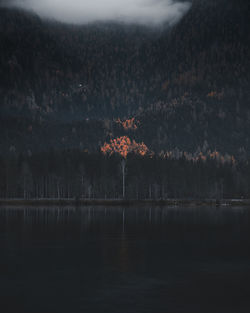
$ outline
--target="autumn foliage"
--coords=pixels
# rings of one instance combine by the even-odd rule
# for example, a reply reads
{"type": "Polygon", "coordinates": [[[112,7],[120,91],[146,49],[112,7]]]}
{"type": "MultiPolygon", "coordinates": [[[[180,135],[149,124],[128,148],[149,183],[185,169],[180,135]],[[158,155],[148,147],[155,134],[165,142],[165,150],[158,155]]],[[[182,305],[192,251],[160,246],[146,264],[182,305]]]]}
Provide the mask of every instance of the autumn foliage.
{"type": "Polygon", "coordinates": [[[128,153],[133,152],[137,154],[142,156],[146,155],[149,151],[149,150],[146,145],[142,142],[143,143],[138,143],[134,140],[131,141],[129,137],[125,136],[120,137],[110,140],[110,144],[105,142],[104,144],[101,148],[102,153],[112,155],[113,153],[117,153],[121,155],[124,159],[125,158],[127,157],[128,153]]]}
{"type": "Polygon", "coordinates": [[[134,116],[133,118],[122,121],[119,117],[116,121],[116,123],[122,126],[124,130],[136,130],[138,127],[139,121],[135,120],[134,116]]]}

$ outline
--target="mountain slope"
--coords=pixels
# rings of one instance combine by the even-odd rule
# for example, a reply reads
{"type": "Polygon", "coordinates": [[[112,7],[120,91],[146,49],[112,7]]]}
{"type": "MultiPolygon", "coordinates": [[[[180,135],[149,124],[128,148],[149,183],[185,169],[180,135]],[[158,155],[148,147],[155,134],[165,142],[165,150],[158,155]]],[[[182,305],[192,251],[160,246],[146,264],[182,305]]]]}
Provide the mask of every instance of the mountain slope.
{"type": "Polygon", "coordinates": [[[0,59],[1,133],[0,143],[2,151],[7,151],[14,146],[17,152],[28,151],[45,150],[52,146],[56,148],[78,147],[94,150],[111,137],[125,132],[117,127],[114,119],[134,116],[140,122],[137,130],[127,134],[145,143],[156,152],[178,149],[194,153],[198,149],[210,149],[241,156],[250,153],[250,40],[249,5],[248,1],[222,0],[194,0],[190,10],[179,23],[172,28],[150,29],[136,26],[110,25],[68,26],[41,20],[37,16],[17,10],[0,9],[0,30],[1,48],[0,59]],[[48,128],[51,133],[48,137],[48,128]]]}

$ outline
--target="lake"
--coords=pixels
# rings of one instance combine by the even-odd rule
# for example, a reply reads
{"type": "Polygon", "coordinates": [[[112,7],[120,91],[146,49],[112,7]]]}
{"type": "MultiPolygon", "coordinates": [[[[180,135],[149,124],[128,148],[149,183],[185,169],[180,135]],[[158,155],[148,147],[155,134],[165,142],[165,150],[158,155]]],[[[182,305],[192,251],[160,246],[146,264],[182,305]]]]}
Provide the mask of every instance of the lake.
{"type": "Polygon", "coordinates": [[[237,207],[210,208],[206,207],[187,208],[171,207],[165,208],[135,207],[125,208],[115,207],[51,208],[1,207],[0,212],[0,305],[2,313],[103,313],[211,313],[250,313],[250,209],[237,207]]]}

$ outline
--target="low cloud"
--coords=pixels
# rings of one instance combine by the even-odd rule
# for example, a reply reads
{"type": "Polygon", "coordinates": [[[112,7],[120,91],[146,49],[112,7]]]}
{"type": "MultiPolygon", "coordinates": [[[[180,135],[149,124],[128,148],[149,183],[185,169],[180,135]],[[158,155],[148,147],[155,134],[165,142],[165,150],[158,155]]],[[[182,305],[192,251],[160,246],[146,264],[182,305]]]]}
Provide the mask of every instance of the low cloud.
{"type": "Polygon", "coordinates": [[[81,24],[99,21],[113,21],[129,23],[146,24],[157,25],[166,22],[170,24],[174,24],[187,12],[190,7],[190,2],[181,0],[9,0],[10,5],[34,11],[40,16],[64,22],[81,24]]]}

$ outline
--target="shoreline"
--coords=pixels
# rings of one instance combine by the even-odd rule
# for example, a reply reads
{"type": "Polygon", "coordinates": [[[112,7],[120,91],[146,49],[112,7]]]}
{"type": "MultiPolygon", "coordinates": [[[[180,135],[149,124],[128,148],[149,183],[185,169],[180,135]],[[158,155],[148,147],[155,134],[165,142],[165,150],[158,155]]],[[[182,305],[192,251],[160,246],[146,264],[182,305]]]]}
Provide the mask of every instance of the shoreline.
{"type": "Polygon", "coordinates": [[[245,206],[250,205],[250,199],[224,199],[220,200],[212,199],[158,199],[155,200],[151,199],[140,200],[130,199],[75,199],[71,198],[67,199],[48,199],[42,198],[44,199],[0,199],[0,206],[10,205],[17,206],[28,205],[33,206],[37,205],[39,206],[43,205],[54,206],[52,205],[63,206],[71,205],[80,206],[87,206],[91,205],[102,206],[137,206],[135,205],[144,206],[152,205],[155,206],[218,206],[245,206]]]}

